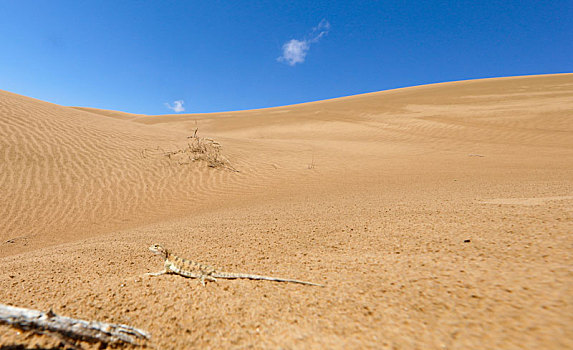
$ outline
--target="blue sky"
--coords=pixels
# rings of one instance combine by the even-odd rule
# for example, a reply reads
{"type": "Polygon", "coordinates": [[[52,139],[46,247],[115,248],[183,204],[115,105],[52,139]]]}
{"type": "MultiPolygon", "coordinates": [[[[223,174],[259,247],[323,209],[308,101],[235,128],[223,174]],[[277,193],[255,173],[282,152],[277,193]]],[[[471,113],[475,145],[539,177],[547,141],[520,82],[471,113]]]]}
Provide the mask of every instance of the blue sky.
{"type": "Polygon", "coordinates": [[[278,106],[435,82],[504,76],[573,72],[573,4],[572,0],[534,1],[527,0],[481,1],[192,1],[51,1],[0,0],[0,89],[64,105],[92,107],[147,114],[217,112],[278,106]]]}

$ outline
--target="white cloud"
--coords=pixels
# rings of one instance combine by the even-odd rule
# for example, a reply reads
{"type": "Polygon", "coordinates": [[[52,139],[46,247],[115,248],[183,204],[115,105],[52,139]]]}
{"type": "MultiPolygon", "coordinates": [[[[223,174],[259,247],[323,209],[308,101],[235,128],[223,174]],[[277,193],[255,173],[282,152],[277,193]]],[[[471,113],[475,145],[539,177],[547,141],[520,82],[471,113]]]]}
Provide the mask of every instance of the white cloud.
{"type": "Polygon", "coordinates": [[[173,110],[174,112],[179,113],[185,111],[185,108],[183,107],[184,101],[182,100],[177,100],[173,102],[173,105],[169,104],[170,103],[165,103],[165,106],[169,109],[173,110]]]}
{"type": "Polygon", "coordinates": [[[307,52],[310,46],[309,42],[305,41],[301,41],[293,39],[283,45],[283,56],[279,57],[279,61],[285,62],[291,66],[294,66],[295,64],[304,62],[307,52]]]}
{"type": "Polygon", "coordinates": [[[322,19],[320,23],[315,27],[313,29],[311,35],[311,42],[317,42],[324,36],[328,33],[331,27],[330,23],[324,19],[322,19]]]}
{"type": "Polygon", "coordinates": [[[313,29],[307,38],[302,40],[292,39],[284,44],[282,48],[283,52],[281,56],[278,59],[279,62],[283,62],[291,66],[293,66],[299,63],[303,63],[310,48],[311,44],[318,42],[319,40],[329,32],[331,26],[329,22],[324,19],[313,29]]]}

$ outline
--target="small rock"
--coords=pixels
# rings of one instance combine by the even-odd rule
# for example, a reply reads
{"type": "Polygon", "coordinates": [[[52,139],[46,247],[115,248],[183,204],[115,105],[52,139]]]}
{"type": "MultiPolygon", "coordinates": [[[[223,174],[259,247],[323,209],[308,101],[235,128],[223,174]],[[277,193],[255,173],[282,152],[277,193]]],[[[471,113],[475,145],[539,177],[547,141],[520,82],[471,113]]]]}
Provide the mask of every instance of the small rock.
{"type": "Polygon", "coordinates": [[[469,243],[472,241],[470,239],[466,239],[465,241],[464,239],[464,243],[469,243]]]}

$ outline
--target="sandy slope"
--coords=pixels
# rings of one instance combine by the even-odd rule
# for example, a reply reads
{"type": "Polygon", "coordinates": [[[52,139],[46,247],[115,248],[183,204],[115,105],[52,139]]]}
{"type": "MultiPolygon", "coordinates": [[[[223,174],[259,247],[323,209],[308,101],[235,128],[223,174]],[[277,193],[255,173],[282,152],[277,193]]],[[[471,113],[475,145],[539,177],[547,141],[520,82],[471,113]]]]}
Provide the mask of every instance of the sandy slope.
{"type": "MultiPolygon", "coordinates": [[[[65,315],[126,323],[149,330],[157,348],[218,347],[312,348],[316,347],[429,348],[573,348],[572,268],[573,224],[573,74],[467,81],[414,87],[292,106],[239,112],[195,115],[147,116],[88,108],[63,107],[0,91],[0,198],[0,301],[18,306],[49,309],[65,315]],[[276,275],[326,283],[326,288],[240,280],[219,282],[203,288],[196,281],[170,276],[142,278],[143,273],[161,269],[161,262],[145,249],[154,242],[163,243],[182,255],[230,270],[276,275]],[[197,127],[200,134],[220,141],[225,155],[240,172],[209,168],[205,163],[181,164],[164,156],[162,151],[182,148],[197,127]]],[[[0,326],[0,344],[58,345],[48,337],[29,337],[0,326]]]]}

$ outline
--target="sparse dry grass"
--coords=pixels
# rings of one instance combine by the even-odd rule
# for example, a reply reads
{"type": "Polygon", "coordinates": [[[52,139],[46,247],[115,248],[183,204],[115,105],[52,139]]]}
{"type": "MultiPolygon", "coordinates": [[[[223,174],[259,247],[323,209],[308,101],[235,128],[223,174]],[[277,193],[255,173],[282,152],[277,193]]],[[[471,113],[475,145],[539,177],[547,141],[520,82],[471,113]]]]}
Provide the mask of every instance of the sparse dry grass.
{"type": "MultiPolygon", "coordinates": [[[[200,137],[197,135],[198,129],[195,129],[193,135],[187,137],[188,141],[186,146],[172,151],[166,151],[158,147],[157,150],[162,152],[164,156],[168,157],[170,160],[174,160],[178,162],[178,164],[190,164],[194,162],[201,161],[206,162],[209,167],[214,168],[222,168],[236,172],[240,172],[232,166],[229,160],[222,155],[220,143],[210,138],[200,137]]],[[[143,151],[144,157],[145,157],[148,150],[143,151]]]]}

